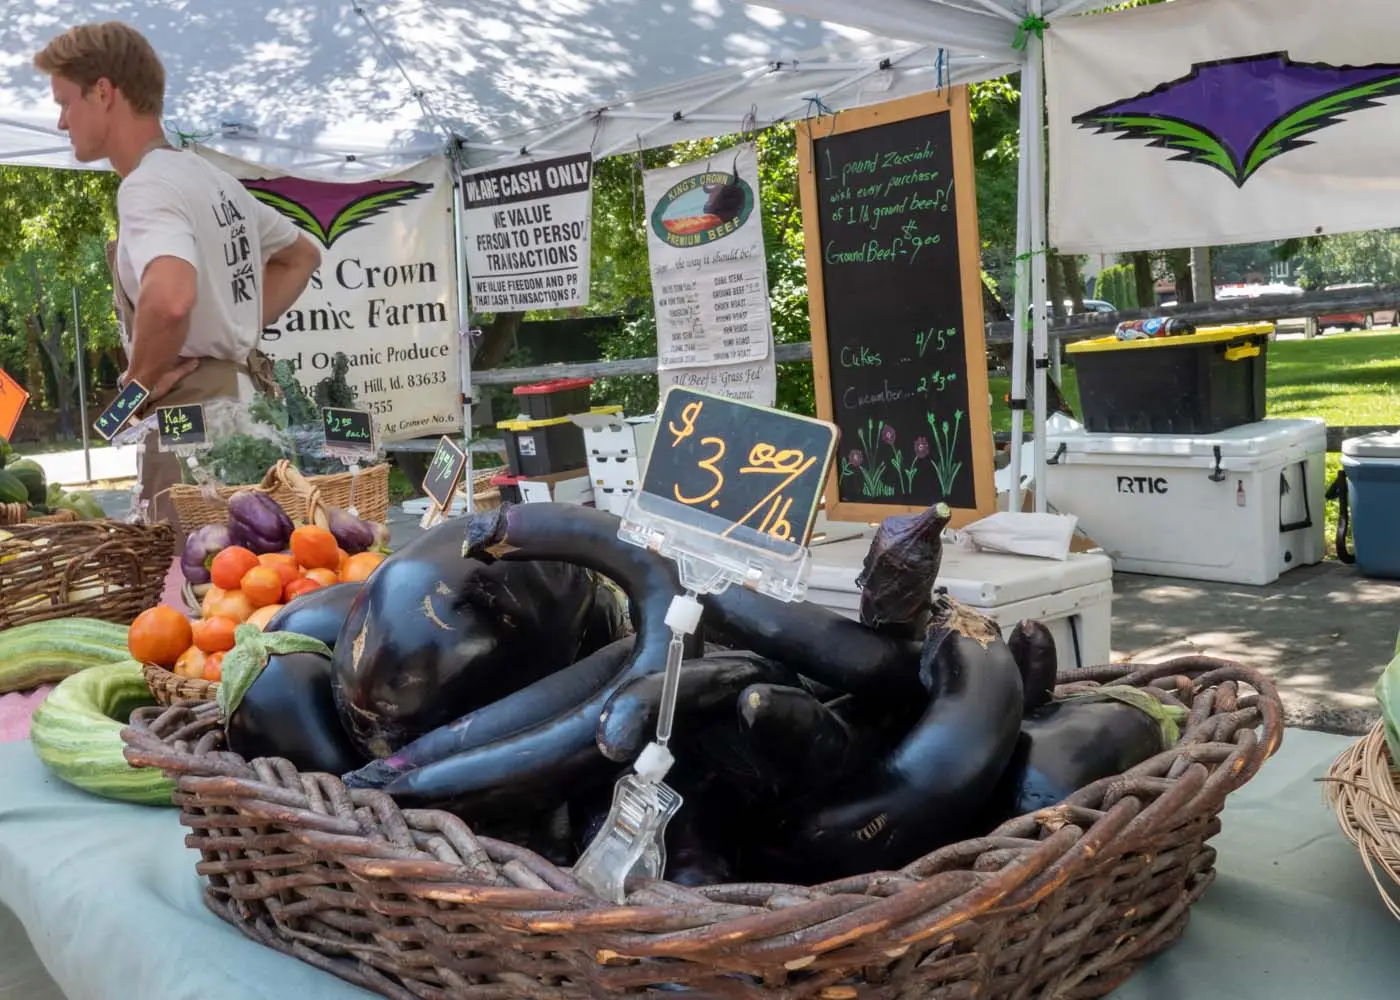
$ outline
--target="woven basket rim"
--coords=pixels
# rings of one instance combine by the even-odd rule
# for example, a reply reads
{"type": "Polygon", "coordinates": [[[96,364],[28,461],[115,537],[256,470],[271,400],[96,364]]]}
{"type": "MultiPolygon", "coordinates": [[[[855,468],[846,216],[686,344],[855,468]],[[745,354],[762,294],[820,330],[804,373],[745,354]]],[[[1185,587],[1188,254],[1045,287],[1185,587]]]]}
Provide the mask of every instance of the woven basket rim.
{"type": "MultiPolygon", "coordinates": [[[[693,922],[690,932],[631,942],[630,957],[700,957],[762,934],[765,926],[827,913],[835,896],[870,895],[860,909],[860,922],[873,932],[921,900],[948,897],[937,909],[948,916],[923,928],[920,939],[947,932],[952,926],[1008,905],[1030,906],[1076,873],[1151,840],[1156,824],[1178,824],[1189,816],[1217,813],[1227,795],[1251,779],[1282,742],[1283,708],[1274,684],[1252,668],[1205,656],[1186,656],[1154,665],[1093,668],[1061,675],[1061,687],[1111,683],[1152,686],[1169,694],[1188,685],[1193,712],[1178,745],[1122,774],[1093,783],[1054,807],[1013,819],[985,836],[939,849],[894,872],[878,872],[814,886],[731,884],[688,889],[666,882],[647,882],[665,897],[686,901],[693,922]],[[732,902],[761,890],[800,900],[762,917],[732,902]],[[987,851],[1017,855],[998,872],[969,884],[971,862],[987,851]],[[1239,699],[1242,683],[1255,692],[1239,699]]],[[[656,894],[617,906],[585,892],[571,875],[525,848],[477,836],[456,816],[433,810],[402,810],[381,790],[346,789],[336,776],[301,774],[301,782],[314,781],[327,801],[338,797],[377,816],[450,832],[449,840],[468,849],[462,863],[447,862],[424,850],[389,843],[382,834],[355,838],[353,823],[331,835],[332,822],[308,812],[298,840],[335,855],[357,878],[392,881],[401,891],[430,893],[433,899],[471,904],[475,912],[529,910],[539,915],[538,929],[569,925],[619,932],[658,920],[656,894]],[[491,866],[517,861],[535,873],[535,889],[502,885],[491,866]]],[[[283,759],[261,759],[251,763],[204,740],[188,743],[213,706],[181,703],[160,713],[143,709],[122,732],[127,759],[135,766],[159,767],[174,778],[184,794],[195,795],[216,777],[224,805],[232,795],[249,808],[275,801],[283,824],[293,820],[285,798],[262,785],[275,774],[295,776],[299,772],[283,759]],[[170,745],[159,734],[175,729],[186,735],[170,745]]],[[[817,923],[832,927],[822,938],[802,940],[793,958],[843,946],[856,939],[837,909],[817,923]]]]}
{"type": "Polygon", "coordinates": [[[1387,744],[1385,719],[1378,719],[1364,736],[1354,742],[1336,758],[1323,779],[1324,799],[1333,811],[1342,833],[1356,848],[1385,905],[1396,918],[1400,920],[1400,776],[1387,744]]]}

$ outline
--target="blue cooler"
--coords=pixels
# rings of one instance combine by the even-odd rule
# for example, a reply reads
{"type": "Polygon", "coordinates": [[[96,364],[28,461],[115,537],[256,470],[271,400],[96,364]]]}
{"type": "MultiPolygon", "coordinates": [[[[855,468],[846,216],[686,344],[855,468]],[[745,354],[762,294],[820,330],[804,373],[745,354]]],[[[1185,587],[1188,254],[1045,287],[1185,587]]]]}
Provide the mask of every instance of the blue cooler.
{"type": "MultiPolygon", "coordinates": [[[[1400,578],[1400,432],[1378,432],[1364,436],[1344,440],[1341,461],[1346,480],[1355,562],[1359,570],[1368,577],[1400,578]]],[[[1343,556],[1344,525],[1339,525],[1339,556],[1343,556]]]]}

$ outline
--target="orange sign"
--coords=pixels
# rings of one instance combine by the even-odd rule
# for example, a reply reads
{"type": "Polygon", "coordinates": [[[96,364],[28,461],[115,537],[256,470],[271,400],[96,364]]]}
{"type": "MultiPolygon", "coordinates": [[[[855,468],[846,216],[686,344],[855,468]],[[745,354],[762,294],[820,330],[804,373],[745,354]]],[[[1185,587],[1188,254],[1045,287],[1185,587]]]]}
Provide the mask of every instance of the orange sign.
{"type": "Polygon", "coordinates": [[[9,439],[12,435],[22,412],[28,401],[29,395],[8,373],[0,368],[0,436],[9,439]]]}

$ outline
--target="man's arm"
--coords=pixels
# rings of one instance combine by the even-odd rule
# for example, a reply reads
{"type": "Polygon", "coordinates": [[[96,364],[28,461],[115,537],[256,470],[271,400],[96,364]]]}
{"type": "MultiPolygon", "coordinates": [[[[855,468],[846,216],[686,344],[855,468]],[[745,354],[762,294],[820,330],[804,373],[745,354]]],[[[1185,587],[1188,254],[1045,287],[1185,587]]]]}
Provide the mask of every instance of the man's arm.
{"type": "Polygon", "coordinates": [[[262,323],[265,328],[288,310],[302,293],[321,261],[321,252],[305,235],[298,235],[295,241],[271,254],[264,267],[262,323]]]}
{"type": "Polygon", "coordinates": [[[178,361],[189,332],[190,318],[196,299],[196,271],[187,261],[171,256],[161,256],[151,261],[144,271],[135,313],[130,356],[125,381],[138,380],[156,398],[165,395],[194,365],[178,361]]]}

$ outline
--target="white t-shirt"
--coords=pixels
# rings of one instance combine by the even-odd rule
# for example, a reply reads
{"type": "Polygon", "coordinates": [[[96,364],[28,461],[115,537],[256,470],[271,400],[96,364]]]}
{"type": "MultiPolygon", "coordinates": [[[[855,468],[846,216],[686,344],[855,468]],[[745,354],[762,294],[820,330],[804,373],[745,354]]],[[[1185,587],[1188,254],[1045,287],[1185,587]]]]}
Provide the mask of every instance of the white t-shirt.
{"type": "Polygon", "coordinates": [[[139,300],[140,280],[147,266],[158,257],[171,256],[189,262],[197,271],[197,294],[182,357],[220,359],[243,362],[258,342],[262,328],[263,266],[270,255],[296,241],[298,229],[280,213],[255,199],[237,179],[193,153],[159,148],[150,152],[120,184],[117,201],[119,223],[117,265],[123,289],[134,304],[139,300]]]}

